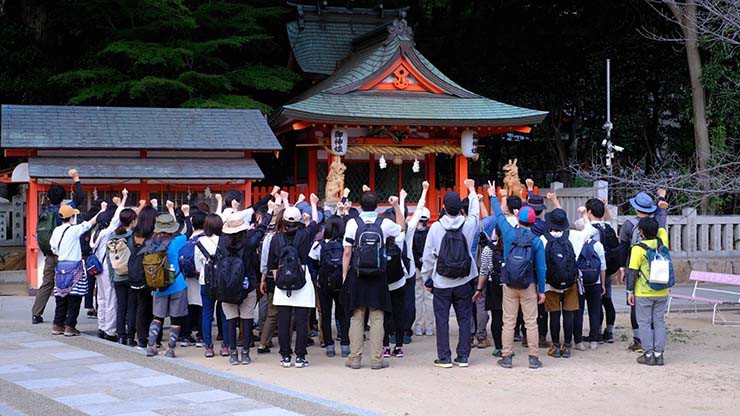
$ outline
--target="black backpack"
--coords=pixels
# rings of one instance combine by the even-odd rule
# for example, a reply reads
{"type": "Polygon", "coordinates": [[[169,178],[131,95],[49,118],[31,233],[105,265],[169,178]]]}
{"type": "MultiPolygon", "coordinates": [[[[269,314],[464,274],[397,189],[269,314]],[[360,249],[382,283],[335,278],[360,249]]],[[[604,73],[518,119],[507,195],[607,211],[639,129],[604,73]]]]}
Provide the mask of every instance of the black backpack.
{"type": "Polygon", "coordinates": [[[421,269],[422,265],[422,259],[424,251],[425,244],[429,230],[429,227],[425,227],[421,229],[416,229],[414,233],[413,240],[412,252],[415,264],[417,269],[421,269]]]}
{"type": "Polygon", "coordinates": [[[605,252],[605,258],[607,267],[606,272],[607,276],[614,274],[624,265],[625,261],[622,256],[622,251],[620,247],[620,243],[617,235],[614,229],[607,223],[600,223],[592,225],[599,231],[600,237],[600,241],[604,248],[605,252]]]}
{"type": "Polygon", "coordinates": [[[283,290],[287,291],[287,296],[290,297],[293,291],[302,289],[306,283],[305,271],[301,262],[299,253],[296,247],[288,241],[287,237],[282,233],[277,234],[281,248],[278,260],[278,268],[276,273],[275,282],[277,288],[283,290]]]}
{"type": "Polygon", "coordinates": [[[135,241],[135,237],[131,235],[128,240],[129,248],[131,254],[129,258],[128,273],[128,278],[129,286],[134,289],[141,289],[147,287],[143,264],[143,251],[146,241],[144,241],[138,248],[135,241]]]}
{"type": "MultiPolygon", "coordinates": [[[[220,256],[215,272],[215,282],[217,289],[215,298],[220,301],[231,304],[240,304],[246,296],[246,292],[243,287],[246,274],[243,249],[236,252],[222,252],[223,256],[220,256]]],[[[219,247],[217,253],[224,248],[219,247]]]]}
{"type": "Polygon", "coordinates": [[[367,224],[358,217],[356,221],[358,225],[355,237],[355,242],[353,248],[353,258],[355,270],[357,270],[358,276],[362,278],[380,278],[385,277],[386,273],[387,263],[383,233],[381,226],[383,219],[382,217],[378,217],[375,222],[367,224]]]}
{"type": "Polygon", "coordinates": [[[576,262],[578,268],[581,274],[582,281],[585,286],[590,286],[595,284],[599,281],[601,270],[601,261],[598,254],[596,252],[594,247],[596,243],[594,240],[590,239],[586,242],[585,242],[576,262]]]}
{"type": "Polygon", "coordinates": [[[212,300],[216,300],[218,297],[218,283],[219,265],[224,256],[222,250],[218,246],[214,253],[215,254],[210,254],[200,241],[197,242],[197,247],[202,253],[206,259],[206,260],[203,266],[204,278],[204,284],[207,295],[212,300]]]}
{"type": "Polygon", "coordinates": [[[342,277],[343,257],[344,249],[340,240],[333,240],[326,242],[320,242],[321,249],[318,272],[318,281],[319,287],[331,292],[336,292],[340,291],[343,283],[342,277]]]}
{"type": "Polygon", "coordinates": [[[436,267],[436,273],[441,276],[452,279],[459,278],[463,278],[469,276],[472,263],[470,255],[470,248],[462,231],[464,224],[456,229],[447,230],[441,242],[436,267]]]}
{"type": "Polygon", "coordinates": [[[386,268],[387,272],[387,280],[388,284],[396,283],[397,282],[405,277],[404,267],[402,259],[403,255],[403,250],[393,241],[393,237],[388,239],[392,241],[386,241],[386,250],[387,264],[386,268]]]}
{"type": "Polygon", "coordinates": [[[521,229],[515,228],[516,238],[513,240],[508,254],[504,260],[501,270],[501,282],[512,288],[521,289],[527,289],[534,280],[534,259],[533,240],[537,237],[533,234],[525,234],[521,229]]]}
{"type": "Polygon", "coordinates": [[[576,264],[576,256],[572,245],[568,238],[569,234],[568,230],[565,230],[560,238],[555,238],[550,232],[543,234],[548,242],[545,252],[547,270],[546,277],[547,283],[555,289],[562,290],[570,288],[575,282],[578,274],[576,264]]]}

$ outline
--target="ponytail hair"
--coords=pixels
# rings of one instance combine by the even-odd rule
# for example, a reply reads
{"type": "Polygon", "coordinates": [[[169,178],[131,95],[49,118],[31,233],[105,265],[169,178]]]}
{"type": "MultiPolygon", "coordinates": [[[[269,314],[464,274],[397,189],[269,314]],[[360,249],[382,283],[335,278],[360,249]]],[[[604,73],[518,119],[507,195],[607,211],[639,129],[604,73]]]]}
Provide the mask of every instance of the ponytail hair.
{"type": "Polygon", "coordinates": [[[115,233],[117,235],[123,235],[128,231],[128,227],[136,220],[137,216],[136,212],[130,208],[126,208],[121,211],[119,217],[120,225],[116,228],[115,233]]]}

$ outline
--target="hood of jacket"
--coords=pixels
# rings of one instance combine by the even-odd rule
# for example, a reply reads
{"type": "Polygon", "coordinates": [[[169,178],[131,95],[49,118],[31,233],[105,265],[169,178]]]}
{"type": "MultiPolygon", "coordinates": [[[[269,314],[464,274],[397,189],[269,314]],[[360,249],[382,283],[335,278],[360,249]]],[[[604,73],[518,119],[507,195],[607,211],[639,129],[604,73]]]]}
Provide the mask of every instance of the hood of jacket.
{"type": "Polygon", "coordinates": [[[445,230],[457,229],[463,225],[465,221],[466,217],[461,215],[456,216],[452,217],[448,215],[443,215],[439,220],[439,222],[445,230]]]}

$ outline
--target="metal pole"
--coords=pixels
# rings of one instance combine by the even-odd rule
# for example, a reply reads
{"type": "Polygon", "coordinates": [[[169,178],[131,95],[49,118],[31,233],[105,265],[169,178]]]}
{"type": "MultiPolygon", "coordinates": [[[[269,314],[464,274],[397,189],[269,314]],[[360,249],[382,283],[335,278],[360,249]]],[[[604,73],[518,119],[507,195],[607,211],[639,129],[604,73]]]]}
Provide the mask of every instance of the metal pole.
{"type": "Polygon", "coordinates": [[[604,126],[606,130],[606,164],[610,177],[612,173],[613,146],[611,140],[611,132],[612,128],[611,117],[610,94],[610,59],[606,59],[606,93],[607,115],[607,120],[604,126]]]}

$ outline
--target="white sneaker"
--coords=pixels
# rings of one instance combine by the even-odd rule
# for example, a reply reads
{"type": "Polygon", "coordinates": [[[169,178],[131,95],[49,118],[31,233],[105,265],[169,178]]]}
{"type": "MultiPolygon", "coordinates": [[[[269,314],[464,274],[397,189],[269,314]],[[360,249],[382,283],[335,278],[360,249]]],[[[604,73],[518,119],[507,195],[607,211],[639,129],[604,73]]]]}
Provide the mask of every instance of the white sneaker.
{"type": "Polygon", "coordinates": [[[585,344],[582,342],[578,342],[580,343],[575,344],[575,349],[581,351],[585,351],[586,349],[585,344]]]}
{"type": "Polygon", "coordinates": [[[596,350],[598,347],[598,342],[590,342],[590,344],[589,346],[591,350],[596,350]]]}
{"type": "Polygon", "coordinates": [[[417,336],[422,336],[424,335],[424,331],[420,328],[416,328],[414,332],[414,335],[417,336]]]}
{"type": "Polygon", "coordinates": [[[434,330],[432,329],[428,329],[425,331],[425,335],[428,336],[434,336],[435,334],[434,335],[434,330]]]}

